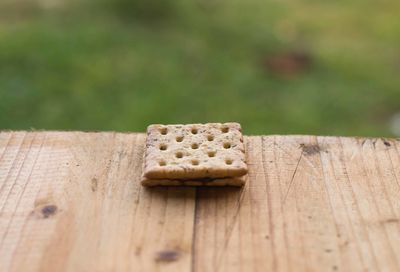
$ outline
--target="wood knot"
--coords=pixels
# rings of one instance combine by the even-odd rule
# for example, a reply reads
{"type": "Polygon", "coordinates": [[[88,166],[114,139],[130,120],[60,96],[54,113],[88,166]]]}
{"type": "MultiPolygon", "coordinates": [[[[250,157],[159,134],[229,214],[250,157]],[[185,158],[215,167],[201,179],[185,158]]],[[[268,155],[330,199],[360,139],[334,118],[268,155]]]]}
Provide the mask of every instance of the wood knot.
{"type": "Polygon", "coordinates": [[[97,178],[93,177],[95,178],[92,178],[91,183],[91,188],[92,192],[96,192],[98,187],[98,182],[97,178]]]}
{"type": "Polygon", "coordinates": [[[390,147],[391,145],[391,143],[385,140],[384,143],[385,146],[390,147]]]}
{"type": "Polygon", "coordinates": [[[383,223],[398,223],[400,220],[397,218],[391,218],[384,220],[383,223]]]}
{"type": "Polygon", "coordinates": [[[58,209],[57,205],[53,204],[52,205],[53,200],[48,198],[42,198],[40,199],[36,199],[34,205],[35,206],[31,213],[31,216],[33,216],[39,219],[45,219],[55,215],[59,210],[58,209]]]}
{"type": "Polygon", "coordinates": [[[157,262],[172,262],[178,260],[180,256],[181,255],[179,251],[175,250],[164,250],[156,253],[155,260],[157,262]]]}
{"type": "Polygon", "coordinates": [[[41,213],[44,219],[45,218],[50,218],[48,217],[55,215],[58,209],[59,208],[55,205],[46,205],[41,208],[41,213]]]}
{"type": "Polygon", "coordinates": [[[321,148],[316,144],[300,144],[300,147],[305,155],[310,156],[317,154],[321,151],[321,148]]]}

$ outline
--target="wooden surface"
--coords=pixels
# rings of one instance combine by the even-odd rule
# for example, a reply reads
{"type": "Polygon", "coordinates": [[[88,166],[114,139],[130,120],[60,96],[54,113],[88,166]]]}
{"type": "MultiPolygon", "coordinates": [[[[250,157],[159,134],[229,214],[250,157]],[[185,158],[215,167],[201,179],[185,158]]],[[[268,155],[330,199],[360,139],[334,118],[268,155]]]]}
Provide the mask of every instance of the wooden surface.
{"type": "Polygon", "coordinates": [[[246,137],[247,158],[250,170],[247,185],[242,188],[166,188],[146,189],[139,185],[145,135],[140,134],[60,132],[2,132],[0,136],[0,271],[254,271],[400,271],[400,190],[399,183],[400,169],[399,142],[395,140],[304,136],[284,136],[246,137]]]}

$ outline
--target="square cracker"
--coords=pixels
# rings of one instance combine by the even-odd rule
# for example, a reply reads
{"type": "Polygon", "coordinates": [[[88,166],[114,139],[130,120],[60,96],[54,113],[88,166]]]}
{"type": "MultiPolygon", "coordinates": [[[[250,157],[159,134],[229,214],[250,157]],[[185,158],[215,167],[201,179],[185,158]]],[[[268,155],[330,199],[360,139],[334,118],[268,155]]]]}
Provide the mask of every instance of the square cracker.
{"type": "Polygon", "coordinates": [[[242,186],[245,184],[247,175],[246,176],[229,178],[209,179],[199,179],[189,180],[167,179],[150,179],[144,178],[141,182],[142,185],[151,187],[154,186],[242,186]]]}
{"type": "Polygon", "coordinates": [[[143,174],[144,178],[151,180],[155,179],[186,180],[208,178],[223,178],[244,176],[247,172],[247,166],[245,162],[245,151],[240,123],[210,123],[208,124],[170,125],[150,125],[147,130],[147,135],[143,174]]]}

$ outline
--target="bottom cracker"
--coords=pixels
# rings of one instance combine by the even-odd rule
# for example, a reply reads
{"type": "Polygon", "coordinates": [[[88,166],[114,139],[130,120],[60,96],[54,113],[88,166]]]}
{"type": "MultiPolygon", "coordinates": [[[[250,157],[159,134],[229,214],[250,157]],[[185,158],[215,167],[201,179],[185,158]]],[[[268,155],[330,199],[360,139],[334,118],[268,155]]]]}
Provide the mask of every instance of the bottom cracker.
{"type": "Polygon", "coordinates": [[[247,175],[246,176],[231,178],[209,179],[203,179],[181,180],[158,179],[148,179],[144,177],[141,182],[142,185],[151,187],[156,186],[242,186],[245,184],[247,175]]]}

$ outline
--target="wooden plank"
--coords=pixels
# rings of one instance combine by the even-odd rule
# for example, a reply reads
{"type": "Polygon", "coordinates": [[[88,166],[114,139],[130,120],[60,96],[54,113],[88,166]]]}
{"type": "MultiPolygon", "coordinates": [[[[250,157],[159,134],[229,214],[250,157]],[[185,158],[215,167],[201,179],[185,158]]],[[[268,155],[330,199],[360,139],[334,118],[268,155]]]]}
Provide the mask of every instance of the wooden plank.
{"type": "Polygon", "coordinates": [[[177,271],[190,270],[193,228],[195,189],[180,190],[176,189],[158,190],[147,190],[141,187],[138,182],[141,170],[144,136],[136,134],[94,133],[48,133],[44,132],[30,133],[1,133],[0,190],[1,207],[0,236],[0,271],[106,271],[117,270],[156,271],[161,267],[177,271]],[[175,225],[179,225],[178,232],[175,225]]]}
{"type": "Polygon", "coordinates": [[[139,185],[145,136],[141,134],[62,132],[2,132],[0,136],[0,271],[322,271],[400,271],[400,261],[397,252],[400,252],[400,168],[399,141],[392,139],[373,139],[305,136],[254,136],[245,138],[249,168],[248,182],[244,188],[144,188],[139,185]]]}

